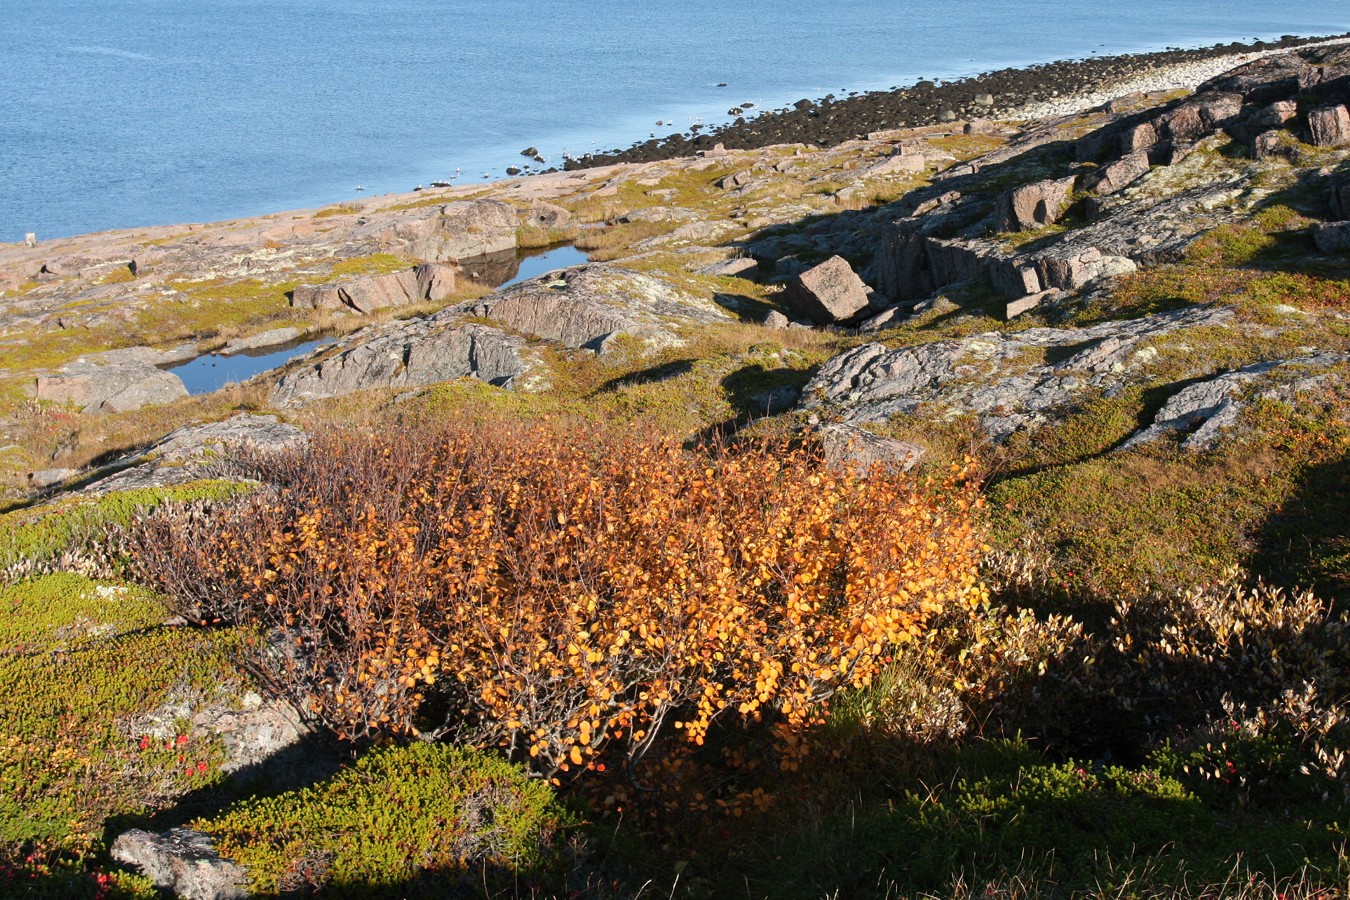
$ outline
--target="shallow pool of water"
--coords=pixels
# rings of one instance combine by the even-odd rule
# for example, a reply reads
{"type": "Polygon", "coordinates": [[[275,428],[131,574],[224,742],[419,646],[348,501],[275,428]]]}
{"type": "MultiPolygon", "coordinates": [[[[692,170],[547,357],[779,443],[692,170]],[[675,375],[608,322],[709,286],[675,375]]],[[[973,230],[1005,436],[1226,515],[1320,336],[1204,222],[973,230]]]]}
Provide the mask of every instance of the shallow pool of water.
{"type": "MultiPolygon", "coordinates": [[[[208,354],[166,369],[182,379],[190,395],[208,393],[279,367],[318,348],[334,342],[335,338],[329,337],[316,340],[248,351],[230,355],[208,354]]],[[[568,244],[525,255],[507,253],[461,261],[460,268],[475,280],[500,288],[537,277],[551,271],[584,264],[588,261],[586,253],[568,244]]]]}
{"type": "Polygon", "coordinates": [[[585,264],[589,261],[586,253],[569,244],[553,248],[539,254],[522,258],[516,275],[498,287],[504,287],[534,278],[551,271],[585,264]]]}
{"type": "Polygon", "coordinates": [[[213,392],[229,384],[242,382],[254,376],[280,366],[317,348],[334,342],[335,338],[327,337],[302,343],[242,352],[234,355],[208,354],[167,369],[182,380],[190,395],[213,392]]]}

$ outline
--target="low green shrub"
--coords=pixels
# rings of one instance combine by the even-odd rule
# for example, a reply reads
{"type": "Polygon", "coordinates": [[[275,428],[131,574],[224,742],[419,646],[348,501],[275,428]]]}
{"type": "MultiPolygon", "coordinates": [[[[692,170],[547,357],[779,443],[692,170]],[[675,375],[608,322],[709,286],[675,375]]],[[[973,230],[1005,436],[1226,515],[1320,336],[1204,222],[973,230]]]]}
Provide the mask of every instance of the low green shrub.
{"type": "Polygon", "coordinates": [[[18,867],[28,859],[77,861],[97,850],[107,816],[143,812],[187,790],[214,783],[223,752],[216,741],[188,738],[184,731],[165,737],[144,718],[171,700],[183,700],[189,710],[202,700],[219,697],[220,688],[234,677],[230,656],[238,639],[232,631],[207,633],[155,626],[169,615],[153,596],[139,588],[87,579],[67,572],[0,589],[0,864],[18,867]]]}
{"type": "Polygon", "coordinates": [[[521,879],[547,879],[565,860],[566,836],[579,821],[556,801],[550,788],[497,756],[446,745],[418,743],[372,751],[351,767],[323,783],[275,797],[244,802],[216,818],[200,821],[194,826],[216,837],[221,853],[247,867],[253,890],[268,893],[322,886],[331,894],[359,896],[416,893],[419,882],[438,896],[456,893],[456,886],[472,891],[512,884],[521,879]]]}
{"type": "MultiPolygon", "coordinates": [[[[762,846],[732,845],[746,880],[738,895],[803,898],[830,896],[947,897],[975,895],[970,884],[1004,884],[1006,889],[984,895],[1006,897],[1228,897],[1250,886],[1278,883],[1296,874],[1308,888],[1337,884],[1344,835],[1333,813],[1319,823],[1307,817],[1307,807],[1286,807],[1277,815],[1208,803],[1177,776],[1156,765],[1129,767],[1098,762],[1050,760],[1021,740],[975,740],[946,753],[914,790],[914,780],[892,797],[866,795],[780,827],[762,846]],[[1245,874],[1240,884],[1226,882],[1239,869],[1245,874]]],[[[1276,893],[1257,891],[1247,896],[1274,897],[1276,893]]]]}

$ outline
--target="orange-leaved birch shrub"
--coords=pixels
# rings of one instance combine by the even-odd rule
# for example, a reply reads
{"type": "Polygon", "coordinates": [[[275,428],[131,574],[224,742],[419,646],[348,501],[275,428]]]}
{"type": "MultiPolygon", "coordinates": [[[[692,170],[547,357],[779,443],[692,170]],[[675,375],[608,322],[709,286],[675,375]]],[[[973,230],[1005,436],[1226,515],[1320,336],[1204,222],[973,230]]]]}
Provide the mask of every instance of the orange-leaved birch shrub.
{"type": "Polygon", "coordinates": [[[501,426],[386,435],[322,434],[305,451],[258,462],[271,488],[253,495],[213,530],[202,523],[148,518],[137,533],[145,576],[164,585],[182,585],[171,560],[190,560],[203,587],[188,605],[237,593],[199,617],[236,616],[283,636],[265,651],[266,666],[315,714],[348,738],[411,732],[503,746],[545,776],[636,761],[673,728],[698,745],[719,716],[771,722],[788,740],[821,718],[829,698],[843,688],[864,686],[944,605],[978,602],[984,593],[975,573],[983,549],[974,513],[981,501],[969,472],[954,468],[945,483],[918,483],[879,469],[867,475],[826,468],[812,450],[776,442],[691,452],[668,440],[556,429],[501,426]]]}

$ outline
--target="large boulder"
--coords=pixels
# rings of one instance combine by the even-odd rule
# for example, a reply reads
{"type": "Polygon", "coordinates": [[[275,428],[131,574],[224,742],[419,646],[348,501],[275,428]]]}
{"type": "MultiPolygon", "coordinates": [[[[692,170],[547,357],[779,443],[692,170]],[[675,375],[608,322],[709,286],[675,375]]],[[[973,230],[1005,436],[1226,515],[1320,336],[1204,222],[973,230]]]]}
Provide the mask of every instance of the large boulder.
{"type": "Polygon", "coordinates": [[[78,359],[55,372],[39,375],[36,380],[35,399],[77,405],[84,413],[125,412],[146,406],[170,403],[189,394],[180,377],[159,367],[185,361],[196,355],[196,350],[190,344],[168,350],[139,347],[105,352],[78,359]]]}
{"type": "Polygon", "coordinates": [[[40,375],[36,380],[36,399],[76,404],[84,413],[125,412],[146,406],[170,403],[189,394],[179,376],[153,367],[119,366],[105,366],[83,363],[74,363],[53,374],[40,375]]]}
{"type": "Polygon", "coordinates": [[[1311,110],[1308,114],[1308,123],[1312,143],[1317,146],[1330,147],[1342,147],[1350,145],[1350,113],[1344,105],[1336,105],[1311,110]]]}
{"type": "Polygon", "coordinates": [[[554,272],[512,286],[476,301],[471,312],[531,336],[557,342],[568,348],[590,348],[602,353],[612,346],[613,338],[626,335],[652,346],[678,345],[681,325],[730,321],[730,316],[710,300],[680,291],[666,282],[615,266],[593,263],[554,272]]]}
{"type": "Polygon", "coordinates": [[[1297,102],[1290,100],[1282,100],[1270,104],[1256,111],[1248,121],[1251,127],[1258,130],[1282,127],[1297,115],[1297,102]]]}
{"type": "Polygon", "coordinates": [[[542,228],[563,228],[570,223],[572,216],[571,212],[564,208],[539,200],[535,200],[530,207],[520,215],[521,224],[531,227],[542,228]]]}
{"type": "Polygon", "coordinates": [[[510,387],[531,367],[523,355],[524,341],[493,327],[458,321],[459,308],[455,308],[427,319],[395,323],[361,331],[330,348],[321,349],[283,375],[272,389],[269,400],[281,408],[377,388],[415,388],[468,376],[500,387],[510,387]]]}
{"type": "Polygon", "coordinates": [[[1126,155],[1100,169],[1092,185],[1092,190],[1099,195],[1109,195],[1122,190],[1149,171],[1149,157],[1146,151],[1137,151],[1126,155]]]}
{"type": "Polygon", "coordinates": [[[455,267],[438,263],[426,263],[413,268],[389,274],[359,276],[323,285],[299,285],[293,291],[291,305],[297,308],[324,309],[350,309],[363,314],[368,314],[380,309],[446,299],[454,293],[456,281],[455,267]]]}
{"type": "Polygon", "coordinates": [[[1043,227],[1056,223],[1062,214],[1075,183],[1074,176],[1062,179],[1044,180],[1016,188],[1002,195],[996,215],[995,229],[999,231],[1014,232],[1043,227]]]}
{"type": "Polygon", "coordinates": [[[869,289],[843,257],[835,256],[792,278],[788,283],[784,297],[798,313],[819,324],[830,324],[851,319],[869,307],[869,289]]]}
{"type": "Polygon", "coordinates": [[[517,244],[517,229],[521,220],[515,207],[505,202],[490,200],[453,201],[429,214],[412,215],[390,226],[376,226],[376,236],[388,247],[406,256],[431,262],[454,260],[514,249],[517,244]]]}
{"type": "Polygon", "coordinates": [[[1316,245],[1321,252],[1328,254],[1343,254],[1350,251],[1350,221],[1328,223],[1317,223],[1313,225],[1311,230],[1316,245]]]}

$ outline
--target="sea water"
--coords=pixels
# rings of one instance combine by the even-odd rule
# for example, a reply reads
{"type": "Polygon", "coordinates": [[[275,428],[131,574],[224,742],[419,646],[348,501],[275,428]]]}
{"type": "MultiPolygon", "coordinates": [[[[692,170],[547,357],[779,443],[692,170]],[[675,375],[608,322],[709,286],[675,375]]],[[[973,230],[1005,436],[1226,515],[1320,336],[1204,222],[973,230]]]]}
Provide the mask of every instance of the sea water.
{"type": "Polygon", "coordinates": [[[1137,0],[1117,6],[1078,0],[495,0],[0,0],[0,241],[20,240],[26,231],[47,238],[109,228],[209,220],[317,205],[441,181],[479,182],[527,161],[519,152],[532,145],[554,166],[563,158],[727,120],[729,107],[747,102],[774,109],[804,97],[879,88],[1058,59],[1350,30],[1350,5],[1343,0],[1137,0]]]}

